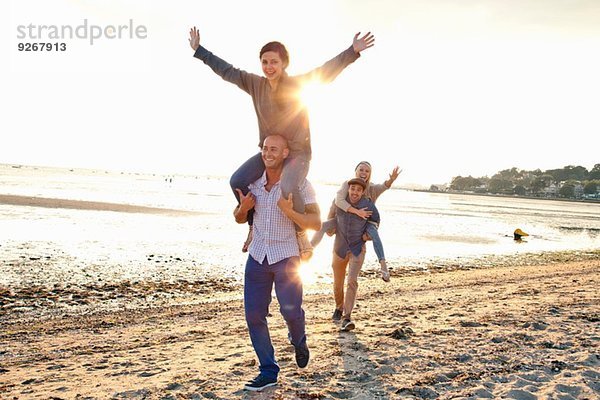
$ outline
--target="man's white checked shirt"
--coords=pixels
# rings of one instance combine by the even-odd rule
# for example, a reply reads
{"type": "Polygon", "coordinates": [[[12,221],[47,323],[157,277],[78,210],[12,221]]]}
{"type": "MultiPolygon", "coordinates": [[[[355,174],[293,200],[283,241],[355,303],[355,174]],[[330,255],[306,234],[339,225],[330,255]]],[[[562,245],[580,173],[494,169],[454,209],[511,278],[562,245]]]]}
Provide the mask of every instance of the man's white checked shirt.
{"type": "MultiPolygon", "coordinates": [[[[256,198],[253,228],[253,238],[249,248],[249,254],[253,259],[262,264],[266,256],[269,265],[293,256],[299,256],[299,251],[294,223],[276,205],[281,196],[280,182],[276,183],[268,193],[265,188],[267,181],[265,172],[262,177],[248,186],[249,190],[256,198]]],[[[315,188],[305,179],[299,188],[305,204],[316,204],[315,188]]]]}

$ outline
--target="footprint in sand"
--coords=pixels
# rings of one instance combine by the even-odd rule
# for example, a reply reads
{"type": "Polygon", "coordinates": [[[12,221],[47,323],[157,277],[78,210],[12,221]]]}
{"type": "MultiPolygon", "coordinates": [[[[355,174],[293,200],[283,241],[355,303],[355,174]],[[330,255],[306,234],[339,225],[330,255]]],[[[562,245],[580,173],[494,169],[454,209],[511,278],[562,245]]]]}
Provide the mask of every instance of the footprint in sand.
{"type": "Polygon", "coordinates": [[[440,396],[437,392],[429,388],[420,386],[415,386],[412,388],[402,388],[396,391],[396,394],[407,395],[416,397],[422,399],[436,399],[440,396]]]}
{"type": "Polygon", "coordinates": [[[600,394],[600,374],[598,371],[590,370],[586,370],[582,372],[582,375],[586,384],[590,389],[599,394],[600,394]]]}
{"type": "Polygon", "coordinates": [[[328,391],[328,394],[332,397],[336,399],[348,399],[354,397],[354,393],[350,391],[328,391]]]}
{"type": "Polygon", "coordinates": [[[526,390],[514,389],[515,390],[510,390],[507,394],[506,392],[506,397],[510,399],[523,400],[537,400],[537,396],[534,395],[526,390]]]}
{"type": "Polygon", "coordinates": [[[144,371],[137,375],[140,377],[151,377],[155,375],[159,374],[166,371],[163,369],[159,369],[161,370],[151,371],[144,371]]]}
{"type": "Polygon", "coordinates": [[[147,389],[141,389],[139,390],[133,390],[117,393],[115,393],[113,397],[119,399],[124,399],[143,398],[147,398],[152,393],[147,389]]]}
{"type": "Polygon", "coordinates": [[[493,394],[488,389],[484,388],[477,388],[472,391],[471,396],[473,396],[473,398],[481,398],[490,399],[494,398],[493,394]]]}
{"type": "Polygon", "coordinates": [[[174,382],[169,384],[165,387],[166,390],[171,391],[181,390],[183,387],[184,386],[178,383],[174,382]]]}

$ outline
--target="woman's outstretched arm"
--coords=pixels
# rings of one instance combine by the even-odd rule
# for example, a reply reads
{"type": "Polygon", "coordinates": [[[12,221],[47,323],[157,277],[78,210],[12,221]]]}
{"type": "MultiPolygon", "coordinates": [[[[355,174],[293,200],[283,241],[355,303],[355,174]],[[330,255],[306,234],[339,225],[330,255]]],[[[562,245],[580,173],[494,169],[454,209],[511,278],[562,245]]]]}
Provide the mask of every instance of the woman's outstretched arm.
{"type": "Polygon", "coordinates": [[[199,31],[196,27],[190,28],[190,35],[189,42],[190,46],[194,51],[194,57],[200,59],[225,81],[235,84],[241,89],[250,94],[254,92],[259,84],[260,80],[260,77],[237,68],[227,62],[200,45],[200,35],[199,31]]]}
{"type": "Polygon", "coordinates": [[[302,81],[310,82],[316,80],[323,82],[331,82],[349,65],[358,59],[362,51],[374,46],[375,37],[369,32],[361,37],[359,38],[360,32],[354,36],[352,45],[332,59],[328,61],[320,67],[316,68],[309,72],[299,76],[302,81]]]}

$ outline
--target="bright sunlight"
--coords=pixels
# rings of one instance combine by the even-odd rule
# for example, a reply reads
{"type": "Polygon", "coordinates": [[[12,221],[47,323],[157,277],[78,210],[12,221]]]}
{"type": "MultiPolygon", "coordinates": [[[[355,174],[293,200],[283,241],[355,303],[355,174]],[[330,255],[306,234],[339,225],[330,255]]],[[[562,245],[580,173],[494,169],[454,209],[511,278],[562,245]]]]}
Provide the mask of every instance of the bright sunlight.
{"type": "Polygon", "coordinates": [[[303,87],[300,93],[300,98],[303,104],[311,111],[321,109],[327,109],[326,104],[322,101],[323,97],[322,95],[324,86],[322,82],[317,80],[313,80],[306,83],[303,87]]]}
{"type": "MultiPolygon", "coordinates": [[[[302,281],[305,286],[311,286],[320,283],[330,283],[326,277],[330,273],[331,269],[332,246],[333,240],[329,236],[325,235],[321,244],[314,249],[313,257],[307,262],[303,262],[300,269],[300,274],[302,281]]],[[[312,236],[312,230],[308,236],[312,236]]]]}

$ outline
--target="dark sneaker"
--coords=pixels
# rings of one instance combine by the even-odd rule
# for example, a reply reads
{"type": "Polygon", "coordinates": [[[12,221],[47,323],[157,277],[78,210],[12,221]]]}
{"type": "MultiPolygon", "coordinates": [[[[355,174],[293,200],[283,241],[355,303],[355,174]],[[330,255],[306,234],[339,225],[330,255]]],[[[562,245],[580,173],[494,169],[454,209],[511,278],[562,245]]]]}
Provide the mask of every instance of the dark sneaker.
{"type": "Polygon", "coordinates": [[[350,331],[355,329],[355,323],[348,319],[344,319],[341,326],[341,331],[350,331]]]}
{"type": "Polygon", "coordinates": [[[261,374],[260,373],[257,377],[245,384],[244,389],[246,390],[259,392],[268,387],[274,386],[278,383],[276,378],[268,378],[261,374]]]}
{"type": "Polygon", "coordinates": [[[342,311],[338,309],[335,309],[333,315],[332,314],[332,319],[335,321],[340,321],[342,316],[342,311]]]}
{"type": "Polygon", "coordinates": [[[299,368],[305,368],[309,362],[310,354],[308,347],[305,342],[303,345],[299,346],[295,346],[295,356],[297,364],[299,368]]]}

